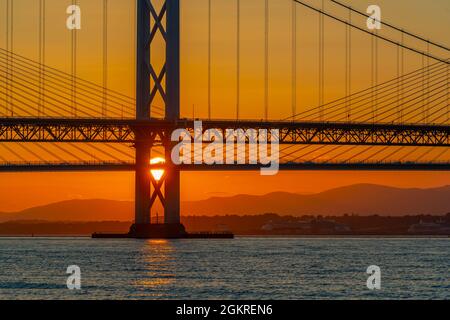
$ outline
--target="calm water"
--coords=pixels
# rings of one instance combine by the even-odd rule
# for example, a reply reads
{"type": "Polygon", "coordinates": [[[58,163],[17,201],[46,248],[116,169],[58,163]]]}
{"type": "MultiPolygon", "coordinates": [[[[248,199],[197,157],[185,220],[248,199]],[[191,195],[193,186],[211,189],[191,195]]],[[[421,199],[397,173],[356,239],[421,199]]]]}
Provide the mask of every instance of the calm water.
{"type": "Polygon", "coordinates": [[[320,299],[367,298],[388,299],[393,298],[450,299],[450,239],[305,239],[273,238],[240,238],[233,240],[207,240],[158,241],[69,239],[7,239],[0,239],[0,299],[171,299],[176,298],[199,299],[320,299]],[[69,265],[79,265],[82,273],[82,291],[69,291],[66,286],[66,270],[69,265]],[[369,265],[378,265],[382,271],[382,290],[374,292],[367,289],[366,282],[368,276],[365,272],[369,265]]]}

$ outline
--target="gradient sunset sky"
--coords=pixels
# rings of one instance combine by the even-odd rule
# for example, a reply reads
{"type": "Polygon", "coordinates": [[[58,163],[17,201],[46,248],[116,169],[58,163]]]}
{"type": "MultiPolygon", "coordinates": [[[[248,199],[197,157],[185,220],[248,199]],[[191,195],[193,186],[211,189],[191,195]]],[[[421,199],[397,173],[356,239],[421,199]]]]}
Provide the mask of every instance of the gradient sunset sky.
{"type": "MultiPolygon", "coordinates": [[[[274,177],[261,177],[258,172],[204,173],[183,173],[182,178],[182,200],[197,200],[219,195],[226,196],[239,193],[262,194],[277,191],[312,193],[355,183],[372,183],[403,187],[432,187],[450,184],[450,173],[444,172],[397,173],[379,172],[283,172],[274,177]]],[[[74,198],[101,198],[123,200],[133,200],[134,182],[133,173],[34,173],[30,174],[0,174],[0,211],[17,210],[36,205],[74,198]]],[[[207,74],[208,38],[207,0],[182,0],[182,112],[184,117],[205,117],[207,113],[207,74]]],[[[218,118],[234,118],[236,98],[236,0],[213,0],[212,17],[212,116],[218,118]]],[[[264,19],[264,0],[241,0],[241,95],[240,102],[241,118],[261,119],[263,115],[264,87],[264,19]]],[[[270,6],[270,118],[279,119],[289,116],[292,108],[291,77],[291,0],[272,0],[270,6]]],[[[382,9],[382,18],[407,30],[450,46],[450,0],[381,0],[377,1],[355,0],[341,0],[364,12],[369,4],[378,4],[382,9]]],[[[109,0],[108,75],[108,88],[134,97],[135,76],[134,65],[134,2],[130,0],[109,0]]],[[[297,38],[298,47],[297,60],[297,111],[318,105],[317,14],[298,5],[297,38]]],[[[82,30],[78,31],[77,76],[101,84],[102,80],[102,0],[78,0],[82,10],[82,30]]],[[[46,64],[70,73],[71,34],[65,27],[66,9],[72,0],[47,0],[46,64]]],[[[326,20],[326,61],[325,100],[330,101],[345,95],[344,71],[345,28],[334,22],[326,20]]],[[[38,0],[14,0],[14,26],[15,33],[14,52],[35,60],[38,56],[38,0]]],[[[354,32],[354,91],[370,87],[370,38],[354,32]]],[[[396,73],[394,47],[380,43],[380,82],[394,78],[396,73]]],[[[6,48],[6,32],[5,17],[6,0],[0,0],[0,47],[6,48]]],[[[406,72],[419,68],[422,62],[421,57],[406,52],[406,72]]],[[[346,13],[326,1],[325,8],[346,18],[346,13]]],[[[162,50],[155,48],[153,59],[157,65],[160,61],[162,50]]],[[[427,50],[421,43],[407,39],[409,45],[427,50]]],[[[319,7],[321,0],[309,0],[305,1],[319,7]]],[[[386,30],[388,37],[398,36],[386,30]]],[[[442,51],[436,50],[432,54],[443,55],[442,51]]]]}

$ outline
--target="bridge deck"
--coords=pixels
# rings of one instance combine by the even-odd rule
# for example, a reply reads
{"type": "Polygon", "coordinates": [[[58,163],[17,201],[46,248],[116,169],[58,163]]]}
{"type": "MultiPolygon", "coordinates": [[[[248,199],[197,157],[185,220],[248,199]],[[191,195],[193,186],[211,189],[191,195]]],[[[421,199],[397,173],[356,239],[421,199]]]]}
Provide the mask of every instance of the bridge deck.
{"type": "MultiPolygon", "coordinates": [[[[435,162],[431,163],[423,162],[369,162],[342,163],[314,163],[310,162],[288,163],[284,163],[280,164],[280,171],[313,171],[317,170],[340,171],[450,171],[450,162],[435,162]]],[[[97,171],[135,171],[135,164],[132,162],[91,162],[77,163],[33,162],[2,163],[0,166],[0,172],[65,172],[78,171],[82,172],[97,171]]],[[[180,171],[259,171],[262,165],[222,165],[214,166],[202,164],[203,165],[179,165],[180,171]]],[[[149,165],[149,170],[154,169],[161,169],[165,166],[153,166],[149,165]]]]}
{"type": "MultiPolygon", "coordinates": [[[[202,129],[205,130],[213,128],[217,129],[225,136],[226,129],[279,129],[279,144],[319,144],[342,145],[370,145],[450,147],[450,126],[436,125],[372,123],[314,122],[264,121],[209,120],[202,122],[202,129]]],[[[160,137],[171,132],[175,129],[181,128],[193,133],[196,121],[187,119],[171,122],[163,120],[153,119],[143,121],[120,119],[64,119],[0,118],[0,142],[83,142],[106,143],[135,143],[137,132],[142,137],[150,137],[156,133],[160,137]]]]}

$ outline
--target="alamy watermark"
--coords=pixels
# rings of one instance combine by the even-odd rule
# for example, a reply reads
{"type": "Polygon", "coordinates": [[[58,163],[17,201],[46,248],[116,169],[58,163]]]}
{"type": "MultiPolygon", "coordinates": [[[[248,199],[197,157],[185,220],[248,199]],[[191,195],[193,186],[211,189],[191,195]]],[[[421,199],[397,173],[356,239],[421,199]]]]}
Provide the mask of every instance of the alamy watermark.
{"type": "Polygon", "coordinates": [[[81,290],[81,268],[76,265],[72,265],[67,268],[66,273],[70,275],[67,279],[66,284],[68,289],[71,290],[81,290]]]}
{"type": "Polygon", "coordinates": [[[223,130],[217,129],[213,129],[203,130],[202,121],[195,121],[193,136],[188,129],[177,129],[172,133],[171,140],[179,143],[172,149],[171,156],[172,162],[176,165],[189,164],[198,165],[202,164],[211,165],[229,165],[238,164],[261,165],[261,175],[276,175],[279,170],[279,139],[280,135],[278,129],[227,129],[223,130]],[[207,143],[206,147],[203,146],[207,143]]]}
{"type": "MultiPolygon", "coordinates": [[[[71,5],[67,7],[66,12],[69,16],[66,21],[66,25],[67,29],[72,30],[81,30],[81,7],[78,5],[71,5]]],[[[382,28],[381,15],[381,10],[380,6],[376,5],[368,5],[366,12],[370,15],[367,20],[367,28],[370,30],[379,30],[382,28]]]]}
{"type": "Polygon", "coordinates": [[[367,28],[370,30],[381,30],[382,26],[381,17],[381,10],[380,6],[376,5],[371,5],[367,8],[367,12],[370,16],[367,20],[367,28]]]}
{"type": "Polygon", "coordinates": [[[381,270],[380,266],[372,265],[368,267],[366,272],[370,275],[367,280],[366,284],[368,289],[373,290],[380,290],[381,288],[381,270]]]}
{"type": "Polygon", "coordinates": [[[81,10],[80,6],[76,5],[71,5],[67,7],[66,12],[69,16],[66,21],[66,25],[67,29],[72,30],[80,30],[81,28],[81,10]]]}

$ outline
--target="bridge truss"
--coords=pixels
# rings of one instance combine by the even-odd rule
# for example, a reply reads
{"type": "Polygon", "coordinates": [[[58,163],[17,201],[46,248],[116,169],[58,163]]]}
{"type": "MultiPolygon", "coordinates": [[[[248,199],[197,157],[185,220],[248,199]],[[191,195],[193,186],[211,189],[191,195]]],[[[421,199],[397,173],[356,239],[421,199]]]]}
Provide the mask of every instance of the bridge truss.
{"type": "MultiPolygon", "coordinates": [[[[194,135],[196,120],[180,118],[180,0],[166,0],[158,7],[153,0],[136,0],[137,6],[136,99],[124,96],[62,72],[18,55],[8,50],[0,49],[0,71],[6,73],[6,79],[0,78],[0,90],[6,94],[0,96],[0,103],[5,105],[5,114],[0,119],[0,143],[15,155],[19,154],[5,145],[11,144],[40,146],[43,150],[42,144],[58,146],[68,144],[99,146],[106,143],[117,151],[116,146],[126,146],[133,151],[128,160],[30,161],[9,161],[4,158],[0,164],[0,172],[87,171],[134,171],[136,176],[136,225],[145,225],[151,222],[149,213],[156,200],[160,200],[164,208],[166,225],[180,224],[180,171],[259,170],[262,165],[246,164],[210,165],[205,164],[176,166],[169,161],[164,165],[150,165],[150,159],[156,154],[169,160],[171,150],[175,143],[170,138],[174,129],[183,129],[194,135]],[[151,53],[157,38],[163,39],[164,48],[164,61],[160,67],[151,61],[151,53]],[[148,171],[164,167],[165,172],[161,180],[157,182],[148,171]],[[163,106],[155,107],[156,98],[163,102],[163,106]],[[100,101],[102,110],[95,107],[100,101]],[[78,87],[78,97],[74,87],[75,83],[78,87]],[[38,106],[32,104],[37,98],[38,106]]],[[[408,156],[419,148],[429,151],[439,149],[438,159],[447,152],[450,145],[449,106],[449,59],[424,52],[355,26],[352,21],[339,18],[303,2],[295,0],[292,5],[299,4],[315,11],[321,18],[328,17],[345,24],[348,46],[352,28],[371,34],[372,39],[390,42],[399,48],[420,54],[429,61],[426,66],[382,84],[374,83],[372,88],[354,94],[346,82],[347,97],[325,104],[323,100],[323,43],[321,42],[320,82],[321,102],[319,107],[298,113],[293,105],[293,116],[284,120],[268,121],[268,8],[266,0],[265,97],[265,120],[239,120],[239,100],[237,106],[238,120],[212,120],[210,106],[208,119],[202,121],[202,130],[217,129],[225,139],[227,130],[244,129],[279,130],[278,140],[282,147],[279,170],[429,170],[450,171],[450,161],[426,161],[421,154],[414,162],[406,157],[393,160],[388,158],[359,160],[354,157],[368,151],[358,149],[352,153],[353,148],[376,148],[374,154],[378,154],[388,148],[396,148],[390,155],[406,148],[408,156]],[[297,155],[292,156],[295,145],[308,153],[317,153],[309,160],[297,155]],[[332,157],[319,161],[326,152],[335,153],[332,157]],[[351,154],[347,160],[339,160],[338,155],[351,154]],[[309,146],[319,146],[313,152],[309,146]],[[430,65],[429,58],[437,63],[430,65]],[[350,148],[342,151],[338,147],[350,148]]],[[[448,54],[448,48],[399,29],[401,33],[440,48],[448,54]]],[[[350,14],[365,15],[349,7],[344,7],[350,14]]],[[[293,51],[297,46],[296,39],[293,39],[293,51]]],[[[350,81],[351,69],[345,77],[350,81]]],[[[350,48],[345,59],[350,60],[350,48]]],[[[293,73],[293,88],[297,80],[293,73]]],[[[350,67],[350,62],[346,60],[346,69],[350,67]]],[[[323,39],[323,21],[320,33],[323,39]]],[[[128,156],[128,151],[118,150],[128,156]]]]}
{"type": "MultiPolygon", "coordinates": [[[[413,146],[450,147],[450,127],[442,125],[388,124],[340,123],[289,122],[285,121],[253,121],[209,120],[202,122],[203,133],[210,129],[217,129],[221,134],[226,142],[226,130],[248,129],[263,130],[279,129],[278,140],[280,144],[360,145],[413,146]]],[[[0,142],[47,142],[60,143],[67,142],[90,143],[126,143],[135,144],[138,137],[152,140],[157,144],[162,144],[162,141],[176,129],[186,129],[194,137],[195,120],[168,121],[164,120],[140,120],[70,119],[31,119],[5,118],[0,120],[0,142]]]]}

